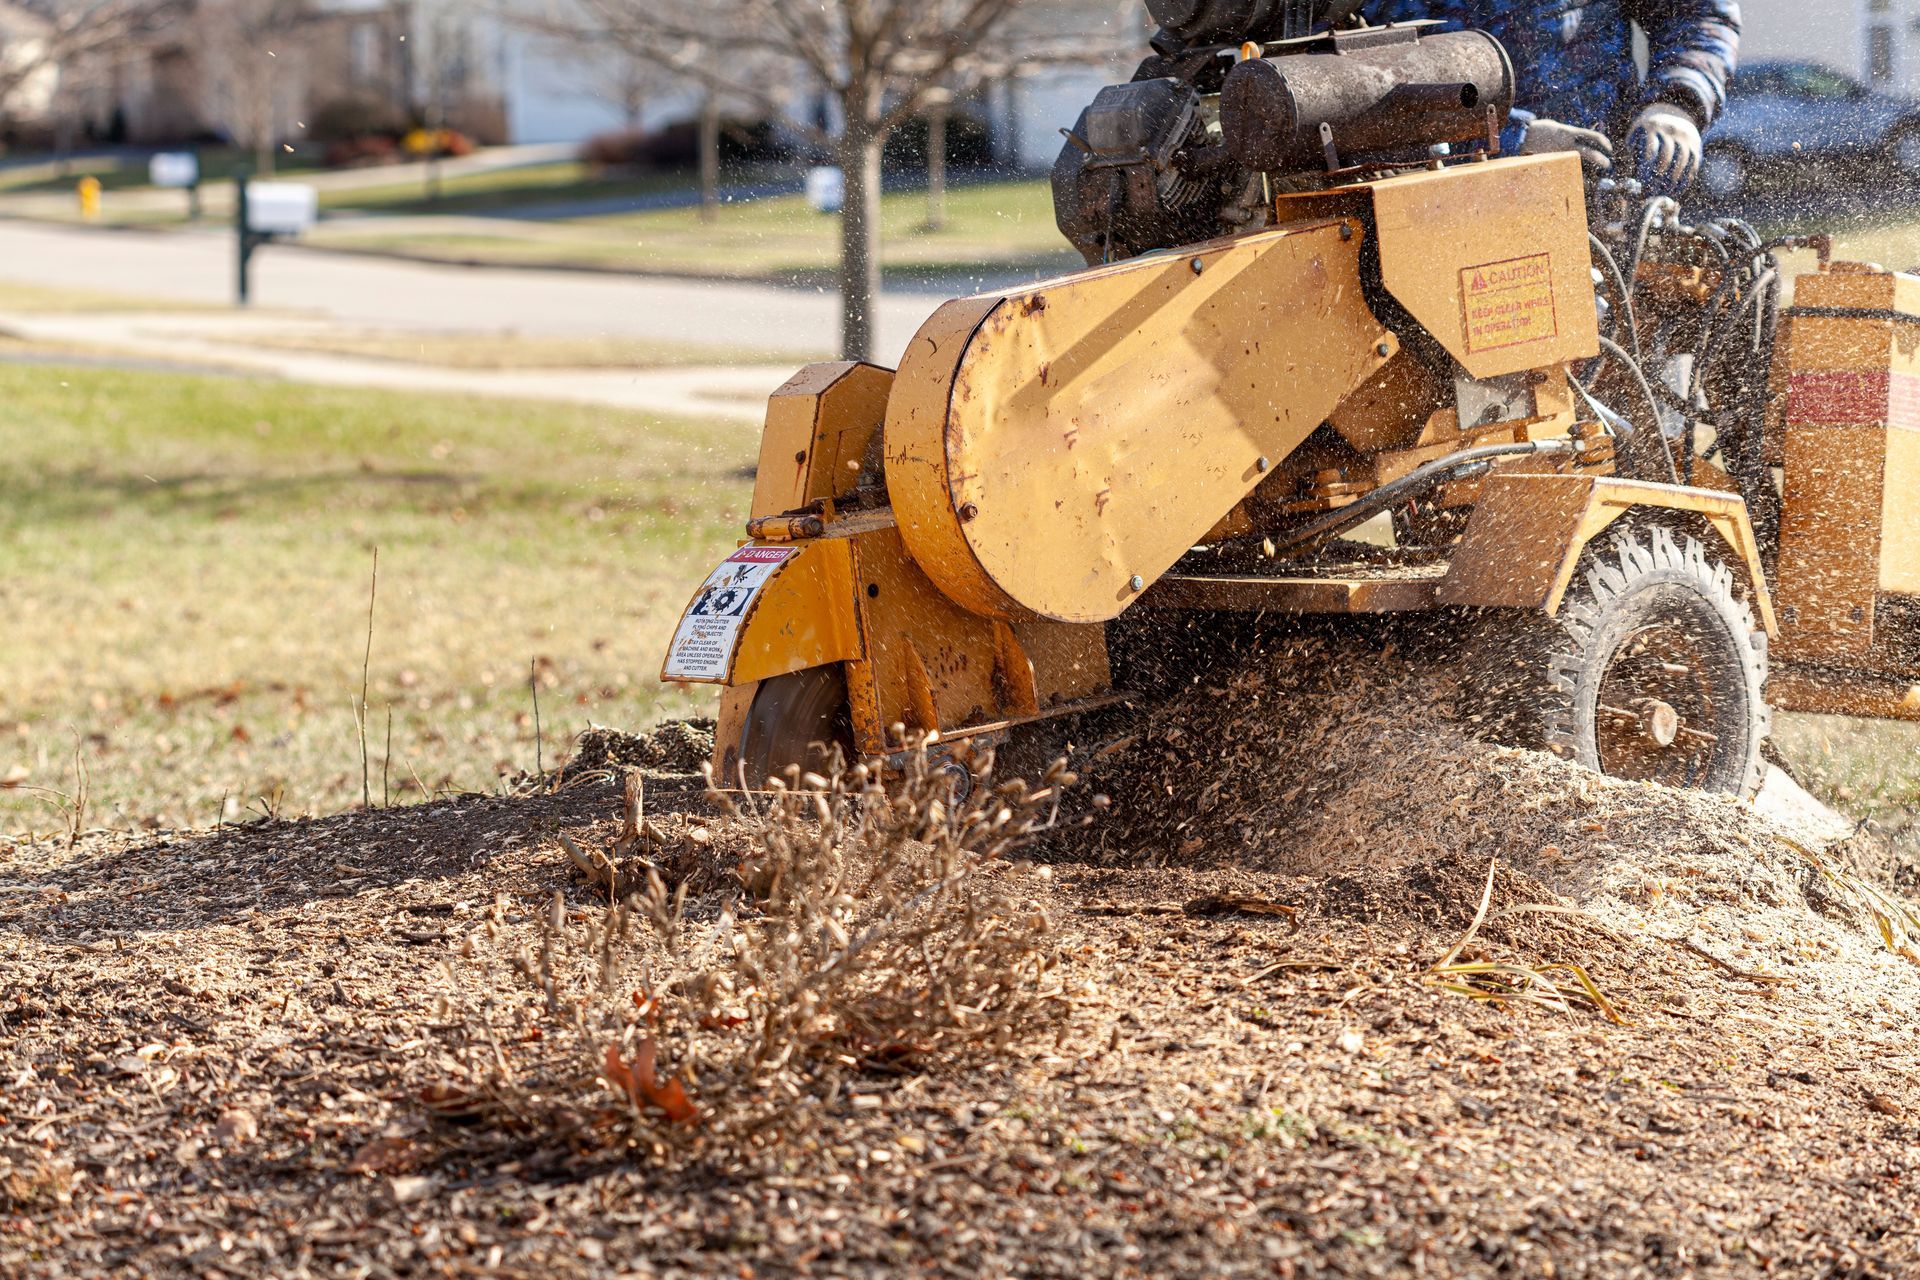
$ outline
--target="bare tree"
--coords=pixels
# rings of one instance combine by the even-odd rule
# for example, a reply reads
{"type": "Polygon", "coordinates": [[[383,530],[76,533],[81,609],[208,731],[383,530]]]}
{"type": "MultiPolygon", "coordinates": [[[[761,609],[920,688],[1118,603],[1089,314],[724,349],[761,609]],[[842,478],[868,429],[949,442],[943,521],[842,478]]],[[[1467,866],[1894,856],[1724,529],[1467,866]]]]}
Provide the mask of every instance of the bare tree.
{"type": "Polygon", "coordinates": [[[464,94],[475,54],[471,7],[460,0],[415,0],[409,49],[419,100],[416,106],[428,137],[425,156],[426,192],[428,200],[437,200],[441,193],[440,163],[442,135],[448,124],[451,103],[457,94],[464,94]]]}
{"type": "MultiPolygon", "coordinates": [[[[603,7],[591,0],[497,0],[508,22],[573,53],[573,60],[601,91],[596,95],[622,106],[630,130],[639,127],[642,97],[691,88],[696,101],[695,132],[701,220],[714,221],[719,209],[720,148],[729,113],[785,114],[790,91],[797,91],[801,63],[783,50],[729,49],[725,74],[715,75],[699,64],[708,51],[701,42],[676,38],[661,44],[641,41],[630,31],[608,32],[603,7]]],[[[632,0],[627,7],[639,12],[644,0],[632,0]]],[[[804,131],[812,138],[818,131],[811,122],[804,131]]]]}
{"type": "Polygon", "coordinates": [[[568,86],[579,96],[608,104],[619,111],[624,129],[637,133],[644,125],[647,105],[680,85],[681,78],[654,59],[638,57],[621,46],[608,44],[577,12],[568,21],[554,21],[550,11],[506,8],[503,17],[538,40],[567,71],[568,86]]]}
{"type": "Polygon", "coordinates": [[[9,99],[22,87],[46,72],[158,33],[181,16],[187,8],[186,0],[14,0],[14,7],[39,21],[37,30],[0,25],[0,114],[4,114],[9,99]]]}
{"type": "Polygon", "coordinates": [[[890,132],[923,108],[927,100],[1015,9],[1019,0],[825,0],[801,6],[786,0],[577,0],[610,42],[680,70],[720,93],[751,101],[833,155],[846,180],[841,224],[842,351],[847,358],[871,358],[876,344],[876,305],[880,288],[879,235],[881,150],[890,132]],[[825,123],[798,110],[790,97],[769,95],[768,86],[740,73],[747,56],[772,57],[796,63],[823,92],[831,118],[825,123]]]}
{"type": "Polygon", "coordinates": [[[304,61],[298,54],[299,33],[307,13],[303,0],[202,0],[196,7],[194,34],[205,59],[211,103],[236,142],[254,152],[256,172],[263,177],[274,173],[277,146],[282,132],[282,106],[293,98],[304,61]]]}
{"type": "MultiPolygon", "coordinates": [[[[1140,47],[1136,0],[813,0],[805,5],[786,0],[518,0],[523,18],[611,46],[674,70],[709,91],[702,129],[711,149],[718,100],[746,102],[834,158],[846,181],[841,230],[842,351],[849,358],[870,358],[876,344],[876,304],[880,287],[879,223],[882,149],[893,129],[933,105],[935,131],[944,132],[946,103],[1019,62],[1101,60],[1112,57],[1123,27],[1130,47],[1140,47]],[[818,98],[793,92],[794,72],[817,92],[818,98]]],[[[936,160],[929,221],[941,216],[945,172],[936,160]]]]}

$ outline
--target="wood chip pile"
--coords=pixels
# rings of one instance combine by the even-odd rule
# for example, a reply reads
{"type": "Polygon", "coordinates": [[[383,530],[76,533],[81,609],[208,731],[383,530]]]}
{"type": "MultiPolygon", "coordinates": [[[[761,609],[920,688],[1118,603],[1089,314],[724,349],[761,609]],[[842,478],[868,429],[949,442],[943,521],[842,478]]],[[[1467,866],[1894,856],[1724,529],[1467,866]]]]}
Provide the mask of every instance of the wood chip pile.
{"type": "Polygon", "coordinates": [[[587,922],[605,894],[564,851],[614,848],[627,825],[620,769],[647,770],[645,821],[689,857],[688,918],[716,924],[741,835],[700,800],[698,728],[586,747],[564,786],[331,818],[0,850],[0,1275],[19,1276],[1406,1276],[1904,1276],[1920,1273],[1920,1042],[1910,1021],[1920,997],[1911,910],[1859,857],[1728,801],[1597,779],[1551,758],[1485,746],[1448,721],[1446,682],[1375,653],[1259,659],[1108,737],[1088,772],[1113,807],[998,874],[1052,920],[1050,982],[1071,1010],[1057,1028],[985,1054],[847,1070],[805,1131],[759,1158],[668,1155],[511,1129],[470,1110],[442,996],[487,924],[532,940],[554,907],[587,922]]]}

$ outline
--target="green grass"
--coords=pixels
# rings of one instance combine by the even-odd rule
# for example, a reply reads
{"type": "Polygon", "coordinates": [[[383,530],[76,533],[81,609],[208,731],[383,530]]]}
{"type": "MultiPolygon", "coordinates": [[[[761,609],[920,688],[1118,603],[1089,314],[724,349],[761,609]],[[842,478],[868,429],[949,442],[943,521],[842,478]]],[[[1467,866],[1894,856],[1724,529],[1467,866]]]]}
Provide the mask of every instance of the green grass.
{"type": "Polygon", "coordinates": [[[465,369],[653,369],[754,364],[795,365],[833,358],[825,349],[811,352],[765,347],[726,346],[626,337],[541,337],[511,333],[335,329],[208,333],[205,339],[217,343],[274,350],[318,353],[465,369]]]}
{"type": "Polygon", "coordinates": [[[268,808],[290,815],[358,804],[362,771],[351,705],[358,698],[372,551],[381,553],[370,689],[373,796],[380,802],[388,710],[392,713],[391,789],[396,800],[443,788],[485,788],[536,760],[528,664],[539,668],[544,758],[550,765],[587,722],[633,727],[708,701],[661,690],[654,678],[669,629],[706,563],[730,545],[742,520],[756,435],[748,428],[587,408],[312,388],[243,379],[0,365],[0,433],[9,441],[0,501],[0,781],[0,833],[61,827],[59,792],[76,792],[76,752],[91,783],[85,826],[200,825],[268,808]]]}
{"type": "Polygon", "coordinates": [[[1772,741],[1803,784],[1815,795],[1849,814],[1904,827],[1920,815],[1920,724],[1854,719],[1836,716],[1776,713],[1772,741]]]}
{"type": "MultiPolygon", "coordinates": [[[[727,205],[712,222],[702,220],[697,209],[678,209],[518,226],[508,223],[495,235],[378,232],[356,233],[351,227],[323,228],[313,237],[317,243],[401,253],[440,260],[582,266],[736,278],[817,279],[830,275],[839,254],[839,219],[816,213],[798,196],[727,205]]],[[[1051,269],[1079,264],[1055,226],[1049,187],[1043,180],[963,185],[950,192],[947,222],[940,231],[925,231],[926,196],[919,192],[891,193],[883,201],[882,254],[887,267],[897,272],[928,273],[959,271],[982,266],[1051,269]]]]}
{"type": "MultiPolygon", "coordinates": [[[[439,199],[427,199],[424,180],[417,179],[361,189],[322,192],[322,208],[386,213],[465,214],[568,201],[654,194],[688,188],[692,180],[685,173],[667,172],[624,177],[602,177],[582,162],[572,161],[503,169],[446,178],[441,183],[439,199]]],[[[742,175],[729,174],[728,181],[739,181],[742,175]]]]}
{"type": "MultiPolygon", "coordinates": [[[[104,193],[151,190],[147,158],[87,157],[66,162],[52,161],[10,172],[0,171],[0,191],[11,193],[71,193],[80,177],[88,174],[98,179],[104,193]]],[[[254,168],[254,153],[227,148],[203,148],[198,151],[202,184],[229,181],[240,168],[254,168]]],[[[276,158],[276,176],[292,176],[320,169],[319,147],[313,147],[282,153],[276,158]]]]}
{"type": "Polygon", "coordinates": [[[227,309],[211,305],[139,296],[47,286],[15,281],[0,281],[0,312],[51,314],[69,313],[194,312],[227,309]]]}

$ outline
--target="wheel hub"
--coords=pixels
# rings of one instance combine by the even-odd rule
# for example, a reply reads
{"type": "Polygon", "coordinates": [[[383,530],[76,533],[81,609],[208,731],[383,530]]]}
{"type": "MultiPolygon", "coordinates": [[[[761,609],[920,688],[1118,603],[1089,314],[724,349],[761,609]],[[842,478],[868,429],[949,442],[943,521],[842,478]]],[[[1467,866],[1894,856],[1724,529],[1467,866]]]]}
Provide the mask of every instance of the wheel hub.
{"type": "Polygon", "coordinates": [[[1643,734],[1657,747],[1664,748],[1671,746],[1678,736],[1680,725],[1678,713],[1671,705],[1657,698],[1646,698],[1641,700],[1640,727],[1643,734]]]}

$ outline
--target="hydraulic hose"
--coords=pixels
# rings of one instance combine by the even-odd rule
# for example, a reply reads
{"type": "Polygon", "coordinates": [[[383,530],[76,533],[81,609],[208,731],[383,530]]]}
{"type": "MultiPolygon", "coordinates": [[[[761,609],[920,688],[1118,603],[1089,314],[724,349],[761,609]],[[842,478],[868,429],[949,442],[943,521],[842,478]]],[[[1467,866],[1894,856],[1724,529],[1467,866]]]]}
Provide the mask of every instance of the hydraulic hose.
{"type": "Polygon", "coordinates": [[[1672,450],[1666,442],[1661,422],[1660,405],[1642,369],[1629,353],[1612,340],[1602,337],[1599,341],[1605,355],[1625,367],[1639,391],[1651,416],[1651,438],[1665,459],[1668,478],[1671,483],[1680,484],[1681,478],[1672,455],[1672,450]]]}
{"type": "Polygon", "coordinates": [[[1374,489],[1350,505],[1325,514],[1275,539],[1274,555],[1293,554],[1336,537],[1411,496],[1458,476],[1466,471],[1500,457],[1575,451],[1576,442],[1566,438],[1476,446],[1423,464],[1406,475],[1374,489]]]}
{"type": "Polygon", "coordinates": [[[1629,288],[1617,260],[1608,246],[1596,235],[1590,232],[1589,239],[1592,250],[1604,267],[1612,285],[1621,300],[1623,316],[1633,350],[1638,353],[1641,349],[1636,311],[1633,300],[1633,291],[1629,288]]]}

